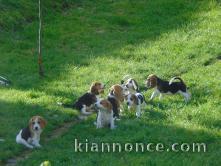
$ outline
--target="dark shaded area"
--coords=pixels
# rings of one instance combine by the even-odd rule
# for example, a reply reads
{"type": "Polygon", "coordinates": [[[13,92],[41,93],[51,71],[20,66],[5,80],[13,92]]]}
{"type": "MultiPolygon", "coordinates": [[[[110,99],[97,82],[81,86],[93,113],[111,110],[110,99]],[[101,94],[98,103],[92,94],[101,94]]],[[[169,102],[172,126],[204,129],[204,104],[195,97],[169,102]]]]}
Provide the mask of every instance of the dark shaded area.
{"type": "MultiPolygon", "coordinates": [[[[0,142],[1,149],[0,150],[0,164],[6,162],[6,159],[22,152],[26,149],[24,146],[16,144],[15,139],[15,138],[17,134],[20,130],[28,125],[29,120],[32,116],[39,115],[45,118],[48,122],[44,132],[43,131],[42,138],[42,143],[45,147],[44,140],[47,136],[51,134],[48,132],[59,127],[59,123],[61,126],[64,122],[64,120],[68,120],[70,121],[77,118],[70,114],[65,114],[60,110],[50,110],[42,106],[34,104],[27,104],[20,101],[19,101],[15,103],[0,100],[0,104],[1,108],[0,113],[0,120],[1,124],[0,129],[0,138],[4,139],[6,141],[4,142],[0,142]],[[7,113],[4,112],[4,110],[7,110],[7,113]]],[[[73,113],[73,114],[77,114],[74,112],[78,112],[73,110],[73,113]]]]}
{"type": "Polygon", "coordinates": [[[207,60],[203,63],[204,66],[208,66],[213,64],[220,60],[221,60],[221,55],[220,55],[215,56],[217,57],[211,58],[207,60]]]}
{"type": "MultiPolygon", "coordinates": [[[[23,77],[18,80],[14,79],[13,82],[15,82],[13,88],[20,88],[24,89],[37,88],[45,82],[49,82],[53,80],[56,80],[62,70],[64,65],[88,66],[93,59],[102,55],[108,52],[108,56],[111,56],[119,58],[114,51],[129,44],[138,45],[146,40],[152,41],[157,39],[158,35],[165,33],[174,29],[178,29],[184,25],[188,25],[193,20],[191,16],[196,12],[200,12],[202,4],[206,6],[207,1],[190,1],[192,2],[184,1],[170,0],[166,2],[160,0],[154,1],[130,2],[130,12],[127,12],[127,8],[118,9],[127,15],[120,16],[110,9],[118,2],[110,1],[98,2],[97,7],[89,10],[93,11],[95,16],[100,15],[104,11],[100,9],[105,3],[107,10],[107,14],[97,18],[95,23],[91,22],[93,20],[86,19],[85,24],[76,19],[76,24],[81,23],[83,27],[90,27],[95,28],[100,26],[104,29],[105,35],[83,31],[81,32],[80,36],[73,36],[74,40],[71,38],[64,38],[57,34],[55,38],[50,38],[51,34],[47,33],[47,26],[44,27],[44,38],[43,59],[46,76],[44,80],[38,80],[38,75],[32,73],[37,73],[36,58],[21,57],[21,60],[27,61],[28,65],[18,69],[17,71],[18,66],[12,66],[14,69],[12,75],[10,71],[3,68],[3,72],[10,78],[16,73],[23,77]],[[107,21],[110,28],[106,28],[101,26],[104,20],[107,21]],[[137,10],[132,8],[133,5],[141,9],[136,14],[137,10]],[[70,55],[69,55],[61,50],[70,50],[70,55]],[[37,78],[27,80],[30,75],[37,78]],[[141,28],[147,26],[146,32],[141,28]],[[33,68],[32,70],[28,70],[25,68],[33,68]],[[94,44],[93,40],[96,40],[96,44],[94,44]],[[31,83],[29,84],[30,81],[36,84],[31,83]],[[49,42],[52,46],[48,45],[49,42]],[[66,43],[72,43],[71,45],[66,43]],[[133,19],[135,17],[135,22],[133,19]]],[[[54,4],[63,4],[63,8],[68,8],[69,12],[70,12],[79,6],[83,7],[87,7],[84,2],[74,1],[60,1],[54,4]]],[[[53,20],[47,20],[51,14],[51,2],[46,1],[44,10],[48,10],[44,16],[47,21],[47,24],[53,24],[53,20]]],[[[129,54],[120,58],[123,60],[133,57],[133,48],[129,54]]],[[[28,40],[33,41],[38,40],[34,37],[25,37],[21,40],[28,40]]],[[[13,61],[13,57],[7,57],[7,63],[13,61]]],[[[66,31],[71,33],[75,31],[75,29],[68,29],[66,31]]],[[[138,57],[142,59],[144,58],[148,55],[142,55],[138,57]]],[[[14,7],[14,2],[10,1],[11,5],[14,7]]],[[[24,46],[28,49],[33,46],[24,46]]],[[[59,15],[59,13],[55,13],[54,16],[59,15]]],[[[17,47],[21,47],[20,42],[17,47]]],[[[69,26],[64,25],[64,28],[69,26]]]]}
{"type": "MultiPolygon", "coordinates": [[[[203,165],[206,162],[212,165],[214,164],[214,161],[218,164],[220,160],[216,158],[220,155],[214,151],[211,151],[211,149],[219,145],[219,139],[218,135],[212,134],[203,130],[194,130],[183,128],[176,126],[165,125],[161,124],[149,123],[144,124],[142,120],[135,119],[129,122],[130,121],[122,121],[118,122],[118,126],[114,131],[110,131],[107,129],[103,129],[97,130],[93,124],[94,120],[89,120],[80,124],[76,125],[76,127],[69,130],[69,134],[64,136],[58,140],[54,140],[48,144],[48,150],[58,151],[61,153],[48,156],[48,160],[52,162],[53,165],[57,165],[59,164],[52,159],[56,158],[58,161],[62,161],[62,164],[67,165],[77,165],[82,164],[82,159],[88,158],[84,161],[84,165],[103,165],[105,161],[107,163],[112,163],[112,165],[128,165],[128,161],[136,159],[136,165],[146,165],[151,163],[154,165],[160,165],[160,163],[164,163],[166,165],[170,165],[172,161],[181,161],[180,164],[182,165],[196,163],[203,165]],[[71,148],[73,143],[73,138],[77,138],[79,142],[84,143],[87,138],[90,147],[91,142],[100,144],[102,142],[112,143],[115,142],[121,143],[124,145],[126,143],[136,143],[134,142],[143,143],[163,143],[165,146],[165,151],[163,152],[151,152],[137,153],[134,151],[129,153],[125,152],[117,153],[119,152],[111,153],[96,153],[74,153],[74,148],[71,148]],[[203,153],[203,147],[201,153],[185,152],[181,152],[180,148],[178,145],[180,152],[172,152],[171,147],[172,143],[178,143],[180,146],[183,142],[190,144],[190,152],[193,148],[191,143],[204,143],[207,145],[206,149],[207,153],[203,153]],[[59,154],[73,154],[68,156],[63,156],[59,154]],[[57,146],[53,147],[53,143],[57,143],[57,146]],[[64,141],[69,143],[65,144],[62,144],[64,141]],[[81,131],[81,135],[77,134],[81,131]],[[168,148],[170,152],[166,152],[168,148]],[[184,160],[184,158],[188,158],[188,160],[184,160]],[[163,154],[163,159],[161,154],[163,154]],[[136,131],[136,134],[133,132],[136,131]],[[215,160],[211,160],[212,159],[217,159],[215,160]]],[[[29,157],[29,162],[33,162],[33,164],[37,164],[38,160],[44,156],[40,154],[34,153],[29,157]]],[[[28,163],[26,162],[22,163],[23,164],[28,163]]]]}
{"type": "MultiPolygon", "coordinates": [[[[10,32],[11,31],[16,31],[21,30],[25,28],[26,24],[34,23],[38,18],[38,1],[32,0],[27,1],[25,0],[21,0],[17,1],[13,0],[1,0],[0,3],[0,11],[1,9],[0,16],[0,28],[1,30],[10,32]]],[[[58,14],[59,12],[68,10],[74,3],[80,3],[75,0],[58,0],[54,1],[46,0],[42,0],[42,2],[43,14],[46,16],[50,13],[58,14]]]]}
{"type": "Polygon", "coordinates": [[[161,112],[154,110],[147,110],[146,113],[148,113],[148,118],[152,119],[153,120],[163,120],[167,119],[167,115],[161,112]]]}
{"type": "Polygon", "coordinates": [[[221,60],[221,55],[218,55],[217,58],[219,60],[221,60]]]}

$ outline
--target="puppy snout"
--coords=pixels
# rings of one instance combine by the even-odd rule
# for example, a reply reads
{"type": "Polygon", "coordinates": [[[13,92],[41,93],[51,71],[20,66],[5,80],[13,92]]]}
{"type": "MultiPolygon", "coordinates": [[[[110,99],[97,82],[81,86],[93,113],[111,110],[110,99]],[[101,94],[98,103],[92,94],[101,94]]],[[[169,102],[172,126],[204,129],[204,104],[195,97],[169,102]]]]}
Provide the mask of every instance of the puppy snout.
{"type": "Polygon", "coordinates": [[[128,105],[131,103],[127,102],[127,106],[128,105]]]}
{"type": "Polygon", "coordinates": [[[33,129],[38,130],[39,128],[37,126],[33,129]]]}

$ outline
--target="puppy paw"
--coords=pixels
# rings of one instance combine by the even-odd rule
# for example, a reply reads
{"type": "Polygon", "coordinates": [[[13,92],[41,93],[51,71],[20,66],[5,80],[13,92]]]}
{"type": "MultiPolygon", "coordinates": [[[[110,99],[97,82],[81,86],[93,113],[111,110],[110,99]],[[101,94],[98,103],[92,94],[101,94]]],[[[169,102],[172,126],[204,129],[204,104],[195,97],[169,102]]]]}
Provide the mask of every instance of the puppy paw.
{"type": "Polygon", "coordinates": [[[97,122],[96,121],[93,123],[96,127],[97,126],[97,122]]]}
{"type": "Polygon", "coordinates": [[[36,144],[35,147],[39,148],[43,147],[39,144],[36,144]]]}
{"type": "Polygon", "coordinates": [[[112,130],[117,128],[117,126],[115,124],[114,126],[110,128],[112,130]]]}
{"type": "Polygon", "coordinates": [[[31,145],[27,145],[26,147],[30,148],[28,149],[33,149],[35,147],[31,145]]]}
{"type": "Polygon", "coordinates": [[[141,117],[141,114],[137,113],[136,112],[136,117],[139,118],[141,117]]]}
{"type": "Polygon", "coordinates": [[[118,121],[122,120],[118,117],[115,117],[114,120],[118,121]]]}

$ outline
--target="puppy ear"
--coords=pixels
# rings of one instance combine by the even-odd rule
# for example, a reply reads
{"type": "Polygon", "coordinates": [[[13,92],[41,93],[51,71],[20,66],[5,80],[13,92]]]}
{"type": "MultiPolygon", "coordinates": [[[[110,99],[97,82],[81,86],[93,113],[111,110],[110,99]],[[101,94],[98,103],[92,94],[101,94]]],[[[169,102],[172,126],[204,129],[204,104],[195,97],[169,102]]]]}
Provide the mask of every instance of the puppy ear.
{"type": "Polygon", "coordinates": [[[135,95],[133,95],[133,99],[135,104],[138,105],[139,104],[138,101],[138,97],[135,95]]]}
{"type": "Polygon", "coordinates": [[[157,79],[154,75],[154,77],[152,77],[151,82],[151,86],[154,87],[157,85],[157,79]]]}
{"type": "Polygon", "coordinates": [[[134,90],[138,91],[139,90],[137,82],[134,80],[132,80],[132,82],[134,90]]]}
{"type": "Polygon", "coordinates": [[[110,94],[113,95],[114,95],[114,90],[112,89],[110,89],[110,94]]]}
{"type": "Polygon", "coordinates": [[[33,116],[29,121],[29,124],[31,124],[34,118],[33,116]]]}
{"type": "Polygon", "coordinates": [[[32,124],[34,117],[32,117],[29,121],[29,128],[32,128],[32,124]]]}
{"type": "Polygon", "coordinates": [[[99,94],[97,87],[95,83],[93,83],[90,88],[90,92],[96,95],[100,95],[99,94]]]}
{"type": "Polygon", "coordinates": [[[124,101],[124,97],[123,93],[119,90],[117,90],[113,92],[115,96],[119,99],[120,102],[123,102],[124,101]]]}
{"type": "Polygon", "coordinates": [[[112,109],[112,105],[109,101],[107,107],[109,109],[107,110],[111,112],[113,108],[112,109]]]}
{"type": "Polygon", "coordinates": [[[147,80],[150,84],[150,87],[153,88],[157,86],[157,79],[158,77],[156,75],[152,74],[150,75],[149,75],[147,80]]]}
{"type": "Polygon", "coordinates": [[[40,122],[41,128],[44,128],[46,126],[47,122],[43,117],[38,118],[40,119],[41,123],[40,122]]]}

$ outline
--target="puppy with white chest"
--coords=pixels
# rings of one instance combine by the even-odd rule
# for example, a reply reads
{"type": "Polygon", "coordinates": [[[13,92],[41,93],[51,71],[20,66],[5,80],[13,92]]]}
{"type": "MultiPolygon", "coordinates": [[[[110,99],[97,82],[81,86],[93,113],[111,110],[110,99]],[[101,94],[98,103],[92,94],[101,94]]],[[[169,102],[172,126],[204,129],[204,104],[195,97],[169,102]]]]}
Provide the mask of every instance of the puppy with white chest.
{"type": "Polygon", "coordinates": [[[21,130],[20,131],[16,137],[16,141],[18,144],[22,144],[31,149],[35,147],[41,147],[40,143],[39,145],[40,140],[40,136],[42,132],[46,125],[46,121],[40,116],[33,116],[29,121],[29,125],[21,130]]]}
{"type": "Polygon", "coordinates": [[[108,95],[108,101],[112,104],[113,112],[113,117],[117,119],[119,119],[120,107],[121,103],[122,104],[124,100],[125,89],[120,85],[116,84],[117,85],[113,85],[110,89],[110,93],[108,95]]]}
{"type": "Polygon", "coordinates": [[[141,111],[142,107],[146,105],[146,103],[144,95],[140,93],[136,93],[134,94],[129,94],[125,96],[125,100],[128,106],[129,111],[130,110],[134,108],[135,108],[136,112],[136,116],[139,117],[141,116],[141,111]]]}
{"type": "Polygon", "coordinates": [[[146,81],[146,84],[148,88],[155,88],[155,89],[151,96],[151,100],[158,95],[160,95],[160,99],[162,98],[163,94],[177,94],[177,93],[181,94],[184,98],[187,103],[189,101],[191,96],[190,95],[184,82],[180,77],[173,77],[170,81],[166,81],[161,79],[155,75],[154,74],[150,74],[152,75],[149,75],[146,81]],[[177,79],[180,82],[172,82],[177,79]]]}
{"type": "Polygon", "coordinates": [[[113,129],[115,128],[113,114],[113,110],[112,105],[107,99],[103,99],[95,103],[95,106],[98,110],[97,116],[97,120],[96,124],[97,128],[102,128],[106,126],[111,127],[109,128],[113,129]]]}
{"type": "Polygon", "coordinates": [[[121,85],[125,87],[127,90],[127,94],[131,93],[129,94],[134,94],[139,92],[139,87],[137,81],[129,76],[130,75],[128,75],[124,76],[124,77],[121,81],[121,85]]]}

